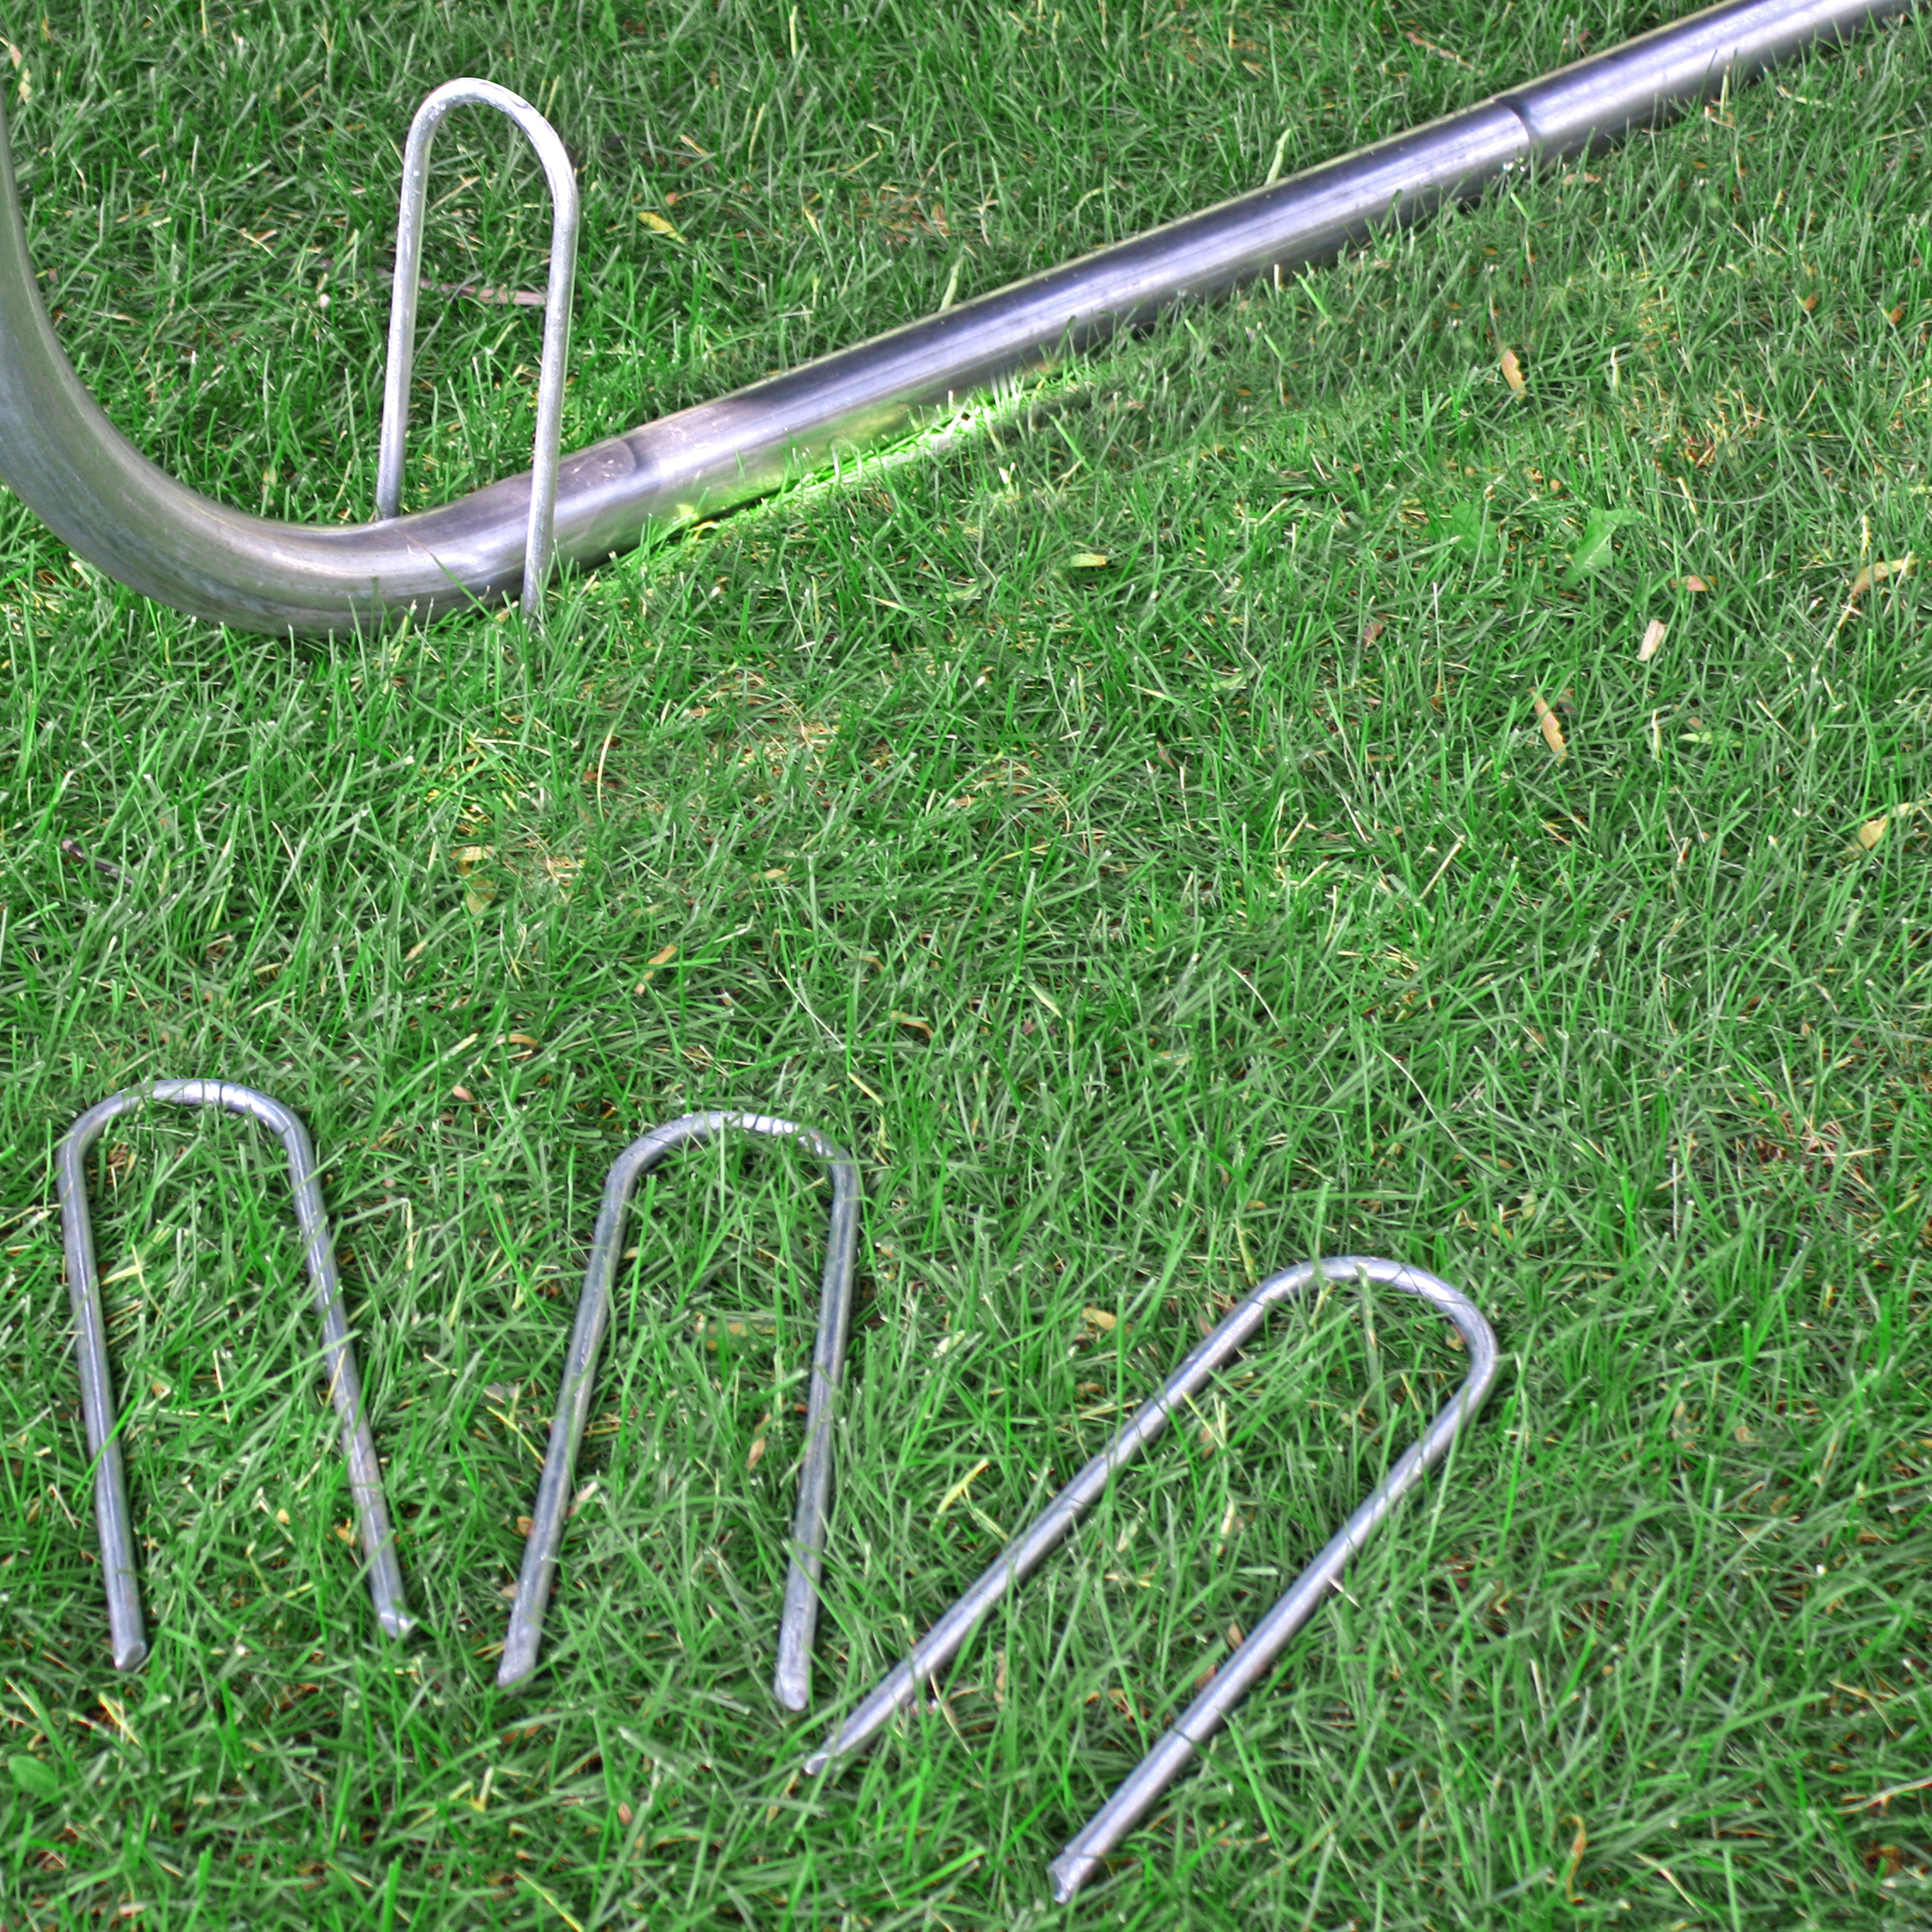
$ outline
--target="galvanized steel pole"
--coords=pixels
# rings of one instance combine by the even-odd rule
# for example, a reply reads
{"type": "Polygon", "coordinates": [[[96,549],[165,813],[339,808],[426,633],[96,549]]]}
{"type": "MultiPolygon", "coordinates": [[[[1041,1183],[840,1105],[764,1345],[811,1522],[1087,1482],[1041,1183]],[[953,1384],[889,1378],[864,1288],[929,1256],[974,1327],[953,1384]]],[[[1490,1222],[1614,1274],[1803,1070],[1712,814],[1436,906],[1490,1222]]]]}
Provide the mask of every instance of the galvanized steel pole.
{"type": "MultiPolygon", "coordinates": [[[[1908,10],[1912,0],[1730,0],[1454,114],[796,369],[596,444],[562,462],[555,512],[557,553],[593,565],[662,530],[748,501],[827,462],[901,434],[1010,375],[1241,284],[1327,260],[1381,226],[1414,222],[1446,202],[1469,201],[1508,170],[1575,155],[1663,120],[1785,59],[1908,10]]],[[[200,617],[266,632],[344,631],[410,610],[422,617],[513,594],[523,578],[532,485],[526,473],[440,508],[372,525],[326,526],[273,523],[208,500],[160,472],[116,430],[80,381],[55,337],[36,285],[0,116],[0,476],[71,548],[122,582],[200,617]]]]}

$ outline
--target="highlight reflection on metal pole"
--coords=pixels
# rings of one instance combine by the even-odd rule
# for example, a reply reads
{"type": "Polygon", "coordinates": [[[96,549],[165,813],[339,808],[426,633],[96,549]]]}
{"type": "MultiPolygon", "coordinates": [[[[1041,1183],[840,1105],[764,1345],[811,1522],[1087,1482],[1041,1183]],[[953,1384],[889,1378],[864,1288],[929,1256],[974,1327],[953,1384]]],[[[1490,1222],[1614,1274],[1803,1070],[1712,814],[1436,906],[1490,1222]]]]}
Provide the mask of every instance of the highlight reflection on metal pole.
{"type": "Polygon", "coordinates": [[[796,1141],[830,1166],[832,1196],[818,1329],[810,1376],[806,1433],[773,1688],[778,1703],[794,1712],[806,1708],[832,1478],[832,1422],[850,1321],[860,1184],[853,1156],[814,1130],[770,1116],[712,1112],[687,1115],[656,1129],[628,1147],[611,1166],[604,1190],[497,1681],[509,1688],[535,1672],[572,1490],[575,1459],[588,1418],[595,1367],[606,1329],[628,1201],[638,1181],[674,1150],[730,1130],[796,1141]]]}
{"type": "Polygon", "coordinates": [[[90,1454],[95,1463],[95,1505],[106,1582],[114,1664],[122,1670],[136,1669],[148,1655],[107,1353],[105,1321],[85,1184],[86,1154],[110,1121],[153,1102],[214,1106],[254,1118],[279,1136],[286,1149],[304,1259],[325,1333],[322,1356],[338,1414],[372,1597],[380,1624],[388,1636],[401,1639],[413,1629],[382,1494],[380,1464],[368,1426],[310,1140],[299,1118],[268,1095],[218,1079],[168,1081],[113,1094],[82,1114],[58,1145],[57,1175],[68,1280],[76,1322],[83,1408],[90,1454]]]}
{"type": "Polygon", "coordinates": [[[1449,1320],[1468,1352],[1468,1370],[1457,1392],[1231,1656],[1216,1676],[1050,1867],[1058,1900],[1070,1900],[1108,1853],[1142,1817],[1335,1588],[1350,1558],[1449,1448],[1464,1423],[1480,1409],[1498,1373],[1498,1355],[1494,1332],[1479,1310],[1460,1290],[1428,1271],[1382,1258],[1348,1256],[1300,1264],[1271,1276],[1247,1295],[1034,1521],[956,1602],[805,1766],[814,1774],[866,1744],[951,1662],[987,1612],[1010,1588],[1024,1581],[1106,1488],[1114,1474],[1162,1432],[1174,1410],[1210,1380],[1261,1325],[1270,1306],[1297,1297],[1317,1281],[1344,1285],[1362,1280],[1418,1297],[1449,1320]]]}
{"type": "Polygon", "coordinates": [[[430,151],[437,128],[452,107],[466,104],[493,106],[512,119],[530,140],[544,167],[553,201],[553,226],[538,393],[534,454],[523,572],[522,608],[537,616],[550,565],[580,206],[574,171],[562,141],[542,115],[520,96],[488,81],[460,78],[436,88],[423,101],[410,125],[404,153],[376,488],[377,515],[387,520],[399,515],[413,356],[430,151]]]}

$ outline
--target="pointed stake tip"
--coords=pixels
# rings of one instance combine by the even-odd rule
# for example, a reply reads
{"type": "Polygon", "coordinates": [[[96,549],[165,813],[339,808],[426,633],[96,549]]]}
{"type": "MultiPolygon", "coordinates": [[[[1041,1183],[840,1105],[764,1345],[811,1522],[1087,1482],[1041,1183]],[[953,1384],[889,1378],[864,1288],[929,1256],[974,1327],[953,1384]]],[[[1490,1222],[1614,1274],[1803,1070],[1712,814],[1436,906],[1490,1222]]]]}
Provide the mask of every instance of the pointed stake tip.
{"type": "Polygon", "coordinates": [[[1064,1852],[1047,1868],[1052,1882],[1054,1900],[1057,1904],[1065,1905],[1070,1902],[1093,1872],[1095,1860],[1064,1852]]]}

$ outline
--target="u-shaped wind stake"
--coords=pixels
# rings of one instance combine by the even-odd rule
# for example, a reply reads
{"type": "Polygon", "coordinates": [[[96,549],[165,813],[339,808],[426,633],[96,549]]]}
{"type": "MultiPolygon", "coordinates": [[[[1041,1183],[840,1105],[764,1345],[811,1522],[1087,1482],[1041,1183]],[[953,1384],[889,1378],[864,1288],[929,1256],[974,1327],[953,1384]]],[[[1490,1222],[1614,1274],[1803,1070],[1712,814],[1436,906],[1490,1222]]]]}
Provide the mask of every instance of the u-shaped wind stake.
{"type": "Polygon", "coordinates": [[[1462,1292],[1430,1272],[1384,1259],[1349,1256],[1302,1264],[1274,1275],[1248,1294],[1080,1473],[941,1618],[904,1662],[882,1681],[805,1768],[813,1774],[864,1745],[954,1658],[986,1612],[1011,1586],[1024,1580],[1104,1490],[1114,1474],[1162,1433],[1174,1409],[1210,1379],[1258,1328],[1271,1305],[1300,1295],[1312,1282],[1366,1281],[1418,1297],[1446,1318],[1461,1336],[1470,1360],[1458,1391],[1218,1671],[1218,1674],[1049,1867],[1058,1901],[1070,1900],[1110,1850],[1141,1819],[1335,1588],[1348,1561],[1400,1500],[1448,1451],[1462,1424],[1480,1408],[1498,1373],[1498,1344],[1487,1320],[1462,1292]]]}
{"type": "Polygon", "coordinates": [[[497,1681],[507,1688],[535,1672],[571,1490],[575,1458],[587,1420],[595,1365],[606,1328],[628,1200],[638,1180],[679,1146],[706,1141],[727,1128],[798,1142],[830,1166],[832,1196],[818,1325],[810,1376],[806,1435],[773,1687],[778,1702],[794,1712],[806,1708],[831,1483],[832,1419],[849,1328],[860,1193],[859,1171],[851,1156],[815,1130],[772,1117],[714,1112],[686,1115],[654,1130],[628,1147],[612,1165],[604,1186],[497,1681]]]}
{"type": "Polygon", "coordinates": [[[561,137],[530,102],[497,85],[475,78],[446,82],[426,97],[411,123],[405,146],[376,490],[378,517],[387,520],[399,515],[418,295],[426,188],[430,148],[437,127],[452,107],[466,103],[494,107],[512,120],[530,140],[545,171],[553,203],[553,221],[522,591],[522,608],[533,617],[541,610],[542,591],[550,566],[560,461],[562,405],[566,370],[580,204],[574,170],[561,137]]]}
{"type": "Polygon", "coordinates": [[[95,1505],[105,1576],[114,1664],[123,1670],[137,1668],[148,1654],[106,1342],[106,1326],[86,1193],[85,1166],[87,1153],[111,1120],[152,1102],[218,1107],[255,1119],[278,1135],[287,1154],[297,1221],[324,1333],[323,1359],[338,1414],[374,1604],[382,1628],[392,1637],[405,1637],[412,1629],[381,1486],[380,1465],[368,1426],[311,1143],[301,1119],[268,1095],[218,1079],[168,1081],[113,1094],[82,1114],[58,1145],[57,1176],[68,1280],[75,1319],[86,1429],[94,1470],[95,1505]]]}

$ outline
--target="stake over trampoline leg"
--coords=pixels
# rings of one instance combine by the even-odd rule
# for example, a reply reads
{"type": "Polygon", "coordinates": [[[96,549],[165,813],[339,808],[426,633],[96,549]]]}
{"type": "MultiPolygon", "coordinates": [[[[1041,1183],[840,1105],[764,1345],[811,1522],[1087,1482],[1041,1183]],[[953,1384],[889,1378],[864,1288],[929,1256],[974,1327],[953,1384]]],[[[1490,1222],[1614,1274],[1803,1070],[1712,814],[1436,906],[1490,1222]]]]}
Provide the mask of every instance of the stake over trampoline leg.
{"type": "Polygon", "coordinates": [[[403,464],[415,340],[427,183],[430,148],[438,125],[452,107],[464,103],[493,106],[511,118],[532,142],[547,174],[554,212],[523,575],[522,608],[533,619],[541,614],[543,588],[550,568],[580,205],[574,173],[562,141],[539,111],[519,95],[486,80],[462,79],[446,83],[427,96],[411,123],[405,148],[377,478],[377,515],[387,521],[400,514],[403,464]]]}
{"type": "MultiPolygon", "coordinates": [[[[951,414],[958,404],[1012,376],[1246,284],[1292,274],[1378,232],[1475,196],[1516,168],[1564,161],[1670,117],[1816,44],[1854,36],[1912,0],[1725,0],[1499,95],[850,348],[603,441],[563,460],[556,475],[554,536],[558,554],[590,568],[658,532],[690,525],[951,414]]],[[[204,619],[263,632],[357,631],[389,615],[470,608],[528,578],[530,514],[549,492],[542,477],[508,478],[440,508],[363,526],[274,524],[208,500],[164,475],[128,444],[82,386],[54,333],[27,246],[0,111],[0,478],[74,550],[122,583],[204,619]]]]}

